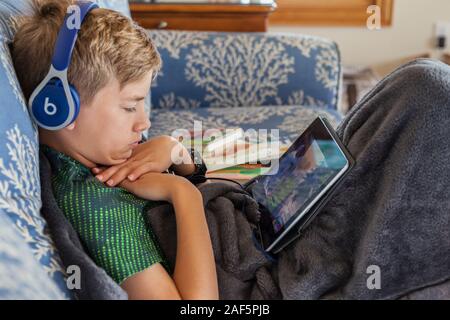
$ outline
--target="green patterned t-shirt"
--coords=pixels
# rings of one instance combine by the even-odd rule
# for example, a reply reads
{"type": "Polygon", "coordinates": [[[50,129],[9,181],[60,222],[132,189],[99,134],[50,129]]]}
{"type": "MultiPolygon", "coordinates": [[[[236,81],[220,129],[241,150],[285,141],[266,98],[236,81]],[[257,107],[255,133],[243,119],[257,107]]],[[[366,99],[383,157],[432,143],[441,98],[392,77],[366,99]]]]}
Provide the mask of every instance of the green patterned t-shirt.
{"type": "Polygon", "coordinates": [[[71,157],[46,145],[40,144],[40,148],[48,158],[52,168],[52,185],[56,201],[61,210],[77,232],[89,256],[113,278],[119,284],[129,277],[147,268],[156,263],[161,263],[168,270],[167,262],[163,258],[162,252],[152,231],[145,218],[145,212],[150,207],[159,203],[140,198],[120,187],[110,187],[100,181],[91,173],[90,169],[71,157]]]}

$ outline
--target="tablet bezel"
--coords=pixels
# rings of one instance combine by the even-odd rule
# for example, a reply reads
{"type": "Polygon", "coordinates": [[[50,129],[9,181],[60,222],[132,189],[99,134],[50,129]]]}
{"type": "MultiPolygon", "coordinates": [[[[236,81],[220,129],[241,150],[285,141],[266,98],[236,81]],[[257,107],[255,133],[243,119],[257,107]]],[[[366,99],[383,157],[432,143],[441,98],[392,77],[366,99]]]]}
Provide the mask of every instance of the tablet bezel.
{"type": "MultiPolygon", "coordinates": [[[[298,140],[302,139],[305,135],[310,133],[316,126],[318,121],[320,124],[335,143],[346,160],[345,166],[332,178],[308,204],[304,209],[296,212],[288,221],[294,218],[294,220],[286,227],[280,230],[276,234],[274,230],[273,241],[267,245],[263,242],[262,244],[265,251],[270,252],[276,247],[280,247],[280,242],[284,239],[286,235],[290,233],[294,227],[298,225],[301,220],[305,219],[310,220],[307,216],[310,211],[315,212],[312,209],[332,187],[336,185],[339,180],[350,170],[354,162],[351,156],[340,141],[336,134],[334,133],[331,125],[327,122],[326,118],[318,117],[308,127],[294,142],[288,150],[279,158],[280,163],[286,155],[291,152],[293,147],[296,146],[298,140]]],[[[267,176],[259,176],[254,179],[253,183],[260,183],[267,176]]],[[[313,138],[314,134],[312,134],[313,138]]]]}

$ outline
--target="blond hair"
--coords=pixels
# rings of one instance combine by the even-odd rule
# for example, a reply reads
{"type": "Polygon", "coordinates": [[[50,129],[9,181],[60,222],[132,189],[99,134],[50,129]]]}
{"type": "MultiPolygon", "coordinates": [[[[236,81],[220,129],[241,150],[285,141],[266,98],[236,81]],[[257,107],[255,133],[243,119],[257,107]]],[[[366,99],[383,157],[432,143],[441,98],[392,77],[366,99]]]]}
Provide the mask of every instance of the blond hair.
{"type": "MultiPolygon", "coordinates": [[[[80,95],[81,102],[89,103],[96,93],[105,86],[115,76],[120,84],[121,88],[127,84],[141,79],[151,71],[154,77],[161,67],[161,59],[155,47],[143,28],[135,24],[132,20],[113,10],[98,8],[88,14],[81,25],[68,70],[68,80],[76,88],[80,95]]],[[[12,53],[14,65],[25,97],[28,100],[32,92],[43,79],[48,72],[58,32],[63,22],[68,6],[75,3],[71,0],[34,0],[32,4],[33,11],[31,15],[16,19],[16,33],[13,42],[12,53]]]]}

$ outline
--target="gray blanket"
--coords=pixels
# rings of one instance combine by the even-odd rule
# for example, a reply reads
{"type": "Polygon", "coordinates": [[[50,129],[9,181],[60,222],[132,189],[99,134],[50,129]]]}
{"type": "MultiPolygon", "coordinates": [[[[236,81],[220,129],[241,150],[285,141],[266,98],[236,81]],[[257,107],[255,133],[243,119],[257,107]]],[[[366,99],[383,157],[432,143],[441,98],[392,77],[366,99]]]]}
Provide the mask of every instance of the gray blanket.
{"type": "MultiPolygon", "coordinates": [[[[450,153],[450,68],[442,63],[426,60],[418,60],[401,67],[380,82],[345,118],[337,130],[339,135],[358,163],[329,202],[307,229],[303,235],[278,255],[275,261],[269,259],[252,244],[251,228],[258,223],[259,215],[255,201],[243,190],[225,183],[214,183],[199,187],[202,193],[217,266],[221,299],[343,299],[450,298],[450,153]]],[[[43,211],[65,264],[77,264],[86,269],[83,289],[78,294],[78,298],[123,299],[123,293],[101,269],[97,268],[83,251],[79,240],[55,204],[49,184],[51,174],[41,154],[41,179],[43,191],[43,211]]],[[[172,207],[168,204],[149,209],[148,218],[168,260],[173,266],[176,250],[176,225],[172,207]]]]}

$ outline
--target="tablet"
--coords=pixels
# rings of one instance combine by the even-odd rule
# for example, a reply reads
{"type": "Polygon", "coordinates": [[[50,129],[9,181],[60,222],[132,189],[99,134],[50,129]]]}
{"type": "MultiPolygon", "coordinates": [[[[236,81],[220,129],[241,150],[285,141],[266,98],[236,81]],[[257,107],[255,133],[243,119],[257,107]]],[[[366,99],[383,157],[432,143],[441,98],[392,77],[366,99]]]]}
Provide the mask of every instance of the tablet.
{"type": "Polygon", "coordinates": [[[323,206],[325,197],[329,196],[328,192],[339,182],[352,167],[354,162],[350,154],[343,145],[332,127],[325,118],[319,117],[305,130],[280,158],[278,166],[274,167],[274,171],[257,177],[252,181],[253,185],[251,191],[254,198],[259,204],[261,209],[261,242],[265,250],[269,252],[284,246],[288,240],[292,240],[292,234],[297,234],[301,231],[299,226],[305,226],[305,221],[310,221],[312,215],[317,212],[317,203],[323,206]]]}

